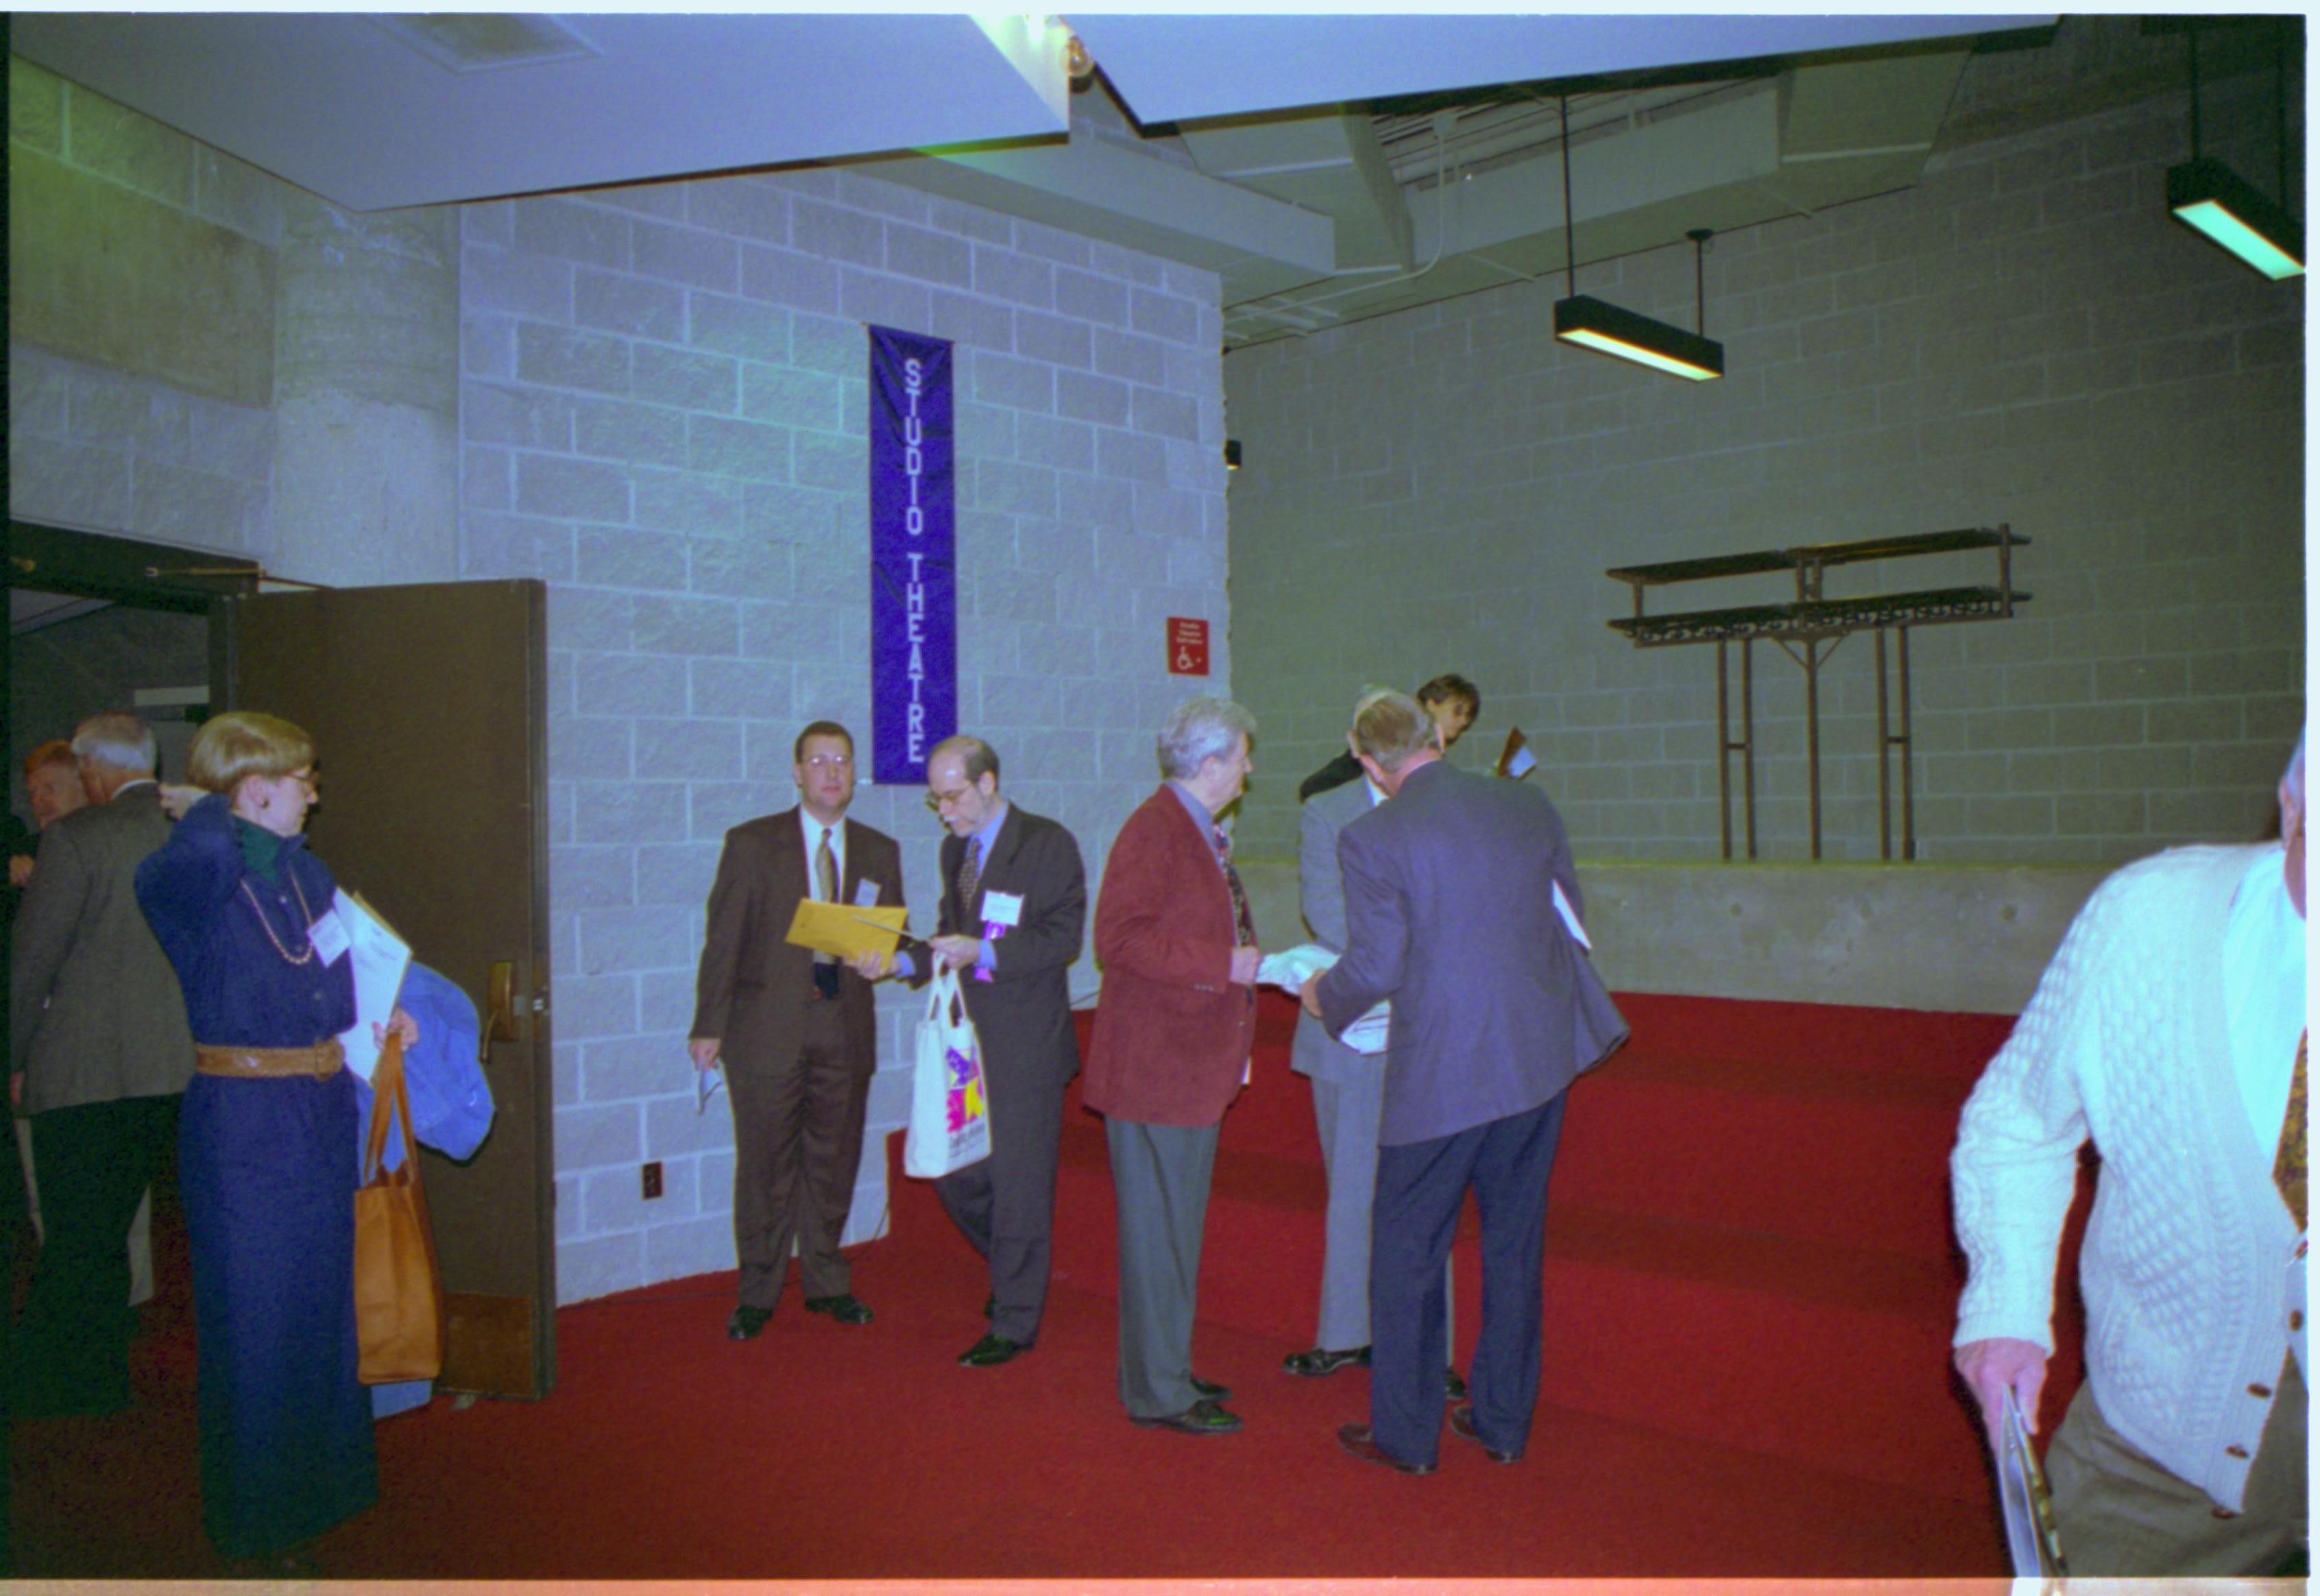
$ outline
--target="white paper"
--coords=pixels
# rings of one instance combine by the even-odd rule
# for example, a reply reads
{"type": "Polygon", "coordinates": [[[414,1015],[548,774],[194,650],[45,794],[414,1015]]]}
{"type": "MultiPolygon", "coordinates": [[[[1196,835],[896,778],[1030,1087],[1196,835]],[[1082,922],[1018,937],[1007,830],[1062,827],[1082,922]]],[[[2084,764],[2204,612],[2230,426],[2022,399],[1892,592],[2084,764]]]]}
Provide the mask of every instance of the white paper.
{"type": "Polygon", "coordinates": [[[349,949],[349,938],[340,916],[334,907],[314,920],[308,928],[309,944],[326,967],[332,965],[349,949]]]}
{"type": "Polygon", "coordinates": [[[868,880],[857,883],[856,895],[854,906],[865,908],[877,906],[881,888],[878,884],[868,880]]]}
{"type": "Polygon", "coordinates": [[[1553,886],[1554,904],[1572,935],[1581,946],[1591,952],[1591,943],[1560,883],[1556,882],[1553,886]]]}
{"type": "Polygon", "coordinates": [[[708,1069],[696,1069],[697,1113],[704,1113],[709,1101],[725,1086],[721,1063],[713,1063],[708,1069]]]}
{"type": "Polygon", "coordinates": [[[1506,775],[1510,779],[1519,779],[1537,766],[1537,761],[1527,744],[1517,749],[1508,763],[1506,775]]]}
{"type": "MultiPolygon", "coordinates": [[[[1312,974],[1332,967],[1340,956],[1317,944],[1307,944],[1266,956],[1260,963],[1257,977],[1259,983],[1274,985],[1298,994],[1312,974]]],[[[1346,1045],[1364,1055],[1373,1056],[1386,1051],[1391,1017],[1390,1002],[1381,1002],[1347,1027],[1338,1039],[1346,1045]]]]}
{"type": "Polygon", "coordinates": [[[412,953],[407,945],[355,898],[341,889],[335,895],[334,912],[345,929],[353,966],[357,1016],[355,1026],[340,1036],[347,1066],[366,1082],[371,1078],[381,1047],[373,1038],[372,1024],[385,1025],[393,1014],[412,953]]]}
{"type": "Polygon", "coordinates": [[[1023,903],[1022,895],[992,891],[983,893],[982,917],[986,923],[1013,928],[1019,923],[1023,903]]]}

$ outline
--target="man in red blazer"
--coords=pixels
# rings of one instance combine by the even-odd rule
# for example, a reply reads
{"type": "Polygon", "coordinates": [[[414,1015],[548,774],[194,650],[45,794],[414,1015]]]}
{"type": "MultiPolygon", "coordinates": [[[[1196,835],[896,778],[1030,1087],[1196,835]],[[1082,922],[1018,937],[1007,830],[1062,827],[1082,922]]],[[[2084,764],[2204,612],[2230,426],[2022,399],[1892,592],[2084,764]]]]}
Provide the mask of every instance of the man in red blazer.
{"type": "Polygon", "coordinates": [[[1093,945],[1104,978],[1087,1061],[1084,1102],[1104,1114],[1119,1213],[1120,1266],[1119,1393],[1134,1423],[1202,1435],[1237,1431],[1243,1421],[1220,1405],[1230,1392],[1192,1374],[1191,1342],[1205,1213],[1220,1120],[1245,1081],[1254,1037],[1255,979],[1260,958],[1246,899],[1215,815],[1239,797],[1249,772],[1254,718],[1237,703],[1203,696],[1176,707],[1162,728],[1156,746],[1166,782],[1130,816],[1113,843],[1098,899],[1093,945]]]}
{"type": "Polygon", "coordinates": [[[727,1326],[730,1338],[747,1341],[763,1330],[781,1291],[793,1238],[798,1245],[805,1308],[847,1324],[867,1324],[874,1316],[850,1290],[850,1266],[838,1248],[859,1165],[868,1086],[875,1066],[875,1021],[870,982],[887,973],[884,956],[865,955],[849,967],[785,940],[802,898],[900,907],[904,902],[899,848],[890,837],[844,817],[856,788],[852,739],[843,725],[819,721],[803,729],[793,748],[800,805],[729,830],[708,903],[689,1051],[697,1070],[723,1063],[736,1136],[734,1224],[739,1268],[739,1303],[727,1326]]]}

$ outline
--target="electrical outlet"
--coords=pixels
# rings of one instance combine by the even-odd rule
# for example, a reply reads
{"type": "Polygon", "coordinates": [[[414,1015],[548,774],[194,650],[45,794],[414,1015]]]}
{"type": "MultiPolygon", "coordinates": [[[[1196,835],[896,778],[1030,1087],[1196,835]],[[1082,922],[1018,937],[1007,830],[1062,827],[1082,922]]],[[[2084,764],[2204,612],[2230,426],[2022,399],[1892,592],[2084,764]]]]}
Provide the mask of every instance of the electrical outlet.
{"type": "Polygon", "coordinates": [[[654,1161],[642,1165],[642,1197],[647,1200],[658,1199],[663,1193],[663,1174],[661,1162],[654,1161]]]}

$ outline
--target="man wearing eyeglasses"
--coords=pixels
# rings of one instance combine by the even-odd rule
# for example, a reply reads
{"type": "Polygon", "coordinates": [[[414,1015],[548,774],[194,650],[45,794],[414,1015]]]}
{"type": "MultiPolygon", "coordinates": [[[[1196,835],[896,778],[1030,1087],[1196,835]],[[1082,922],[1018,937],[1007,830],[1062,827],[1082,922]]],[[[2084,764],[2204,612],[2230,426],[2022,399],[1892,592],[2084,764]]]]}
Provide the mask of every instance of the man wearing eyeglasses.
{"type": "MultiPolygon", "coordinates": [[[[949,832],[939,855],[944,885],[931,956],[961,975],[968,1013],[977,1031],[992,1104],[991,1156],[939,1179],[937,1192],[955,1223],[991,1265],[987,1332],[958,1359],[965,1367],[995,1367],[1034,1347],[1049,1281],[1052,1220],[1064,1098],[1081,1061],[1070,1011],[1068,970],[1082,950],[1086,900],[1083,865],[1075,840],[1065,826],[1010,803],[999,792],[1000,756],[981,739],[958,735],[938,744],[928,757],[929,805],[949,832]]],[[[904,953],[904,974],[920,978],[911,953],[904,953]]]]}
{"type": "Polygon", "coordinates": [[[724,1066],[735,1130],[734,1226],[739,1269],[739,1302],[727,1325],[729,1338],[747,1341],[763,1331],[779,1296],[793,1238],[799,1253],[805,1308],[847,1325],[868,1324],[873,1312],[852,1293],[849,1264],[838,1249],[860,1160],[868,1087],[875,1065],[875,1023],[871,982],[889,972],[885,956],[867,953],[847,964],[788,943],[785,937],[802,898],[889,907],[904,904],[899,849],[891,837],[844,817],[856,786],[851,734],[837,722],[818,720],[802,730],[793,748],[799,806],[730,830],[708,902],[689,1050],[697,1070],[724,1066]]]}

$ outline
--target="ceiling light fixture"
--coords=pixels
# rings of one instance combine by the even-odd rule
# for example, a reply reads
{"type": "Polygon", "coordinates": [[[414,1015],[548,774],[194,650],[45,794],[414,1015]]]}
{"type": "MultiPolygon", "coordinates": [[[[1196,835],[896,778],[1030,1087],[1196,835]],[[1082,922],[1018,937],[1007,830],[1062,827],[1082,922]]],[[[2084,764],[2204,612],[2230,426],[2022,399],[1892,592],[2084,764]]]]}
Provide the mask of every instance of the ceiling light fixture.
{"type": "MultiPolygon", "coordinates": [[[[2224,161],[2201,154],[2197,28],[2189,28],[2191,161],[2169,168],[2166,180],[2168,207],[2175,217],[2274,282],[2304,274],[2304,228],[2283,207],[2251,186],[2224,161]]],[[[2281,104],[2280,193],[2286,195],[2285,116],[2281,104]]],[[[2284,94],[2284,57],[2276,57],[2276,97],[2284,94]]]]}
{"type": "Polygon", "coordinates": [[[1696,312],[1700,331],[1694,333],[1590,296],[1575,293],[1575,231],[1572,195],[1567,96],[1561,97],[1568,296],[1553,306],[1554,333],[1557,340],[1613,356],[1692,381],[1714,380],[1725,375],[1723,346],[1704,337],[1704,246],[1713,230],[1695,229],[1688,233],[1696,245],[1696,312]]]}

